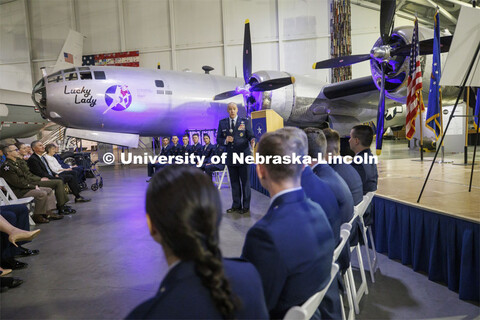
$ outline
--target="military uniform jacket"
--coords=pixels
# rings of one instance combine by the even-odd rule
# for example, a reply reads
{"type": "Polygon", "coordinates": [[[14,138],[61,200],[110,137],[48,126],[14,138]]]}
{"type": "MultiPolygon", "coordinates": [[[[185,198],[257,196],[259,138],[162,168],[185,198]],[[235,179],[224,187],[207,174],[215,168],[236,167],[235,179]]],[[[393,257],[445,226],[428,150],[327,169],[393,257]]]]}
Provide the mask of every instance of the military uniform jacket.
{"type": "Polygon", "coordinates": [[[15,195],[20,198],[26,193],[31,190],[35,189],[36,185],[36,182],[40,182],[41,178],[32,174],[28,169],[28,165],[26,164],[25,160],[21,159],[14,161],[10,159],[7,159],[0,168],[0,176],[5,179],[8,184],[11,188],[15,195]]]}
{"type": "Polygon", "coordinates": [[[208,162],[213,155],[214,155],[215,147],[215,146],[210,143],[210,144],[202,146],[202,156],[205,156],[205,158],[208,162]]]}
{"type": "Polygon", "coordinates": [[[230,126],[231,118],[229,117],[224,119],[220,120],[219,125],[217,132],[217,143],[226,146],[227,156],[227,164],[232,164],[233,153],[239,154],[250,155],[250,142],[254,137],[253,131],[251,127],[251,123],[250,119],[237,117],[235,128],[231,130],[230,126]],[[227,136],[233,136],[234,140],[233,143],[225,144],[227,136]]]}
{"type": "Polygon", "coordinates": [[[175,145],[172,145],[171,148],[171,155],[177,156],[178,155],[183,155],[183,147],[179,144],[175,145]]]}
{"type": "Polygon", "coordinates": [[[164,156],[168,156],[173,155],[172,151],[172,147],[169,145],[168,145],[164,147],[162,146],[160,153],[160,155],[164,156]]]}
{"type": "Polygon", "coordinates": [[[191,144],[189,153],[192,154],[192,153],[196,156],[201,156],[203,152],[203,146],[199,143],[195,144],[197,145],[192,145],[191,144]]]}
{"type": "MultiPolygon", "coordinates": [[[[156,295],[135,308],[125,319],[222,319],[221,315],[215,306],[208,289],[202,283],[202,279],[196,274],[194,262],[189,261],[182,261],[171,269],[164,278],[156,295]]],[[[235,319],[269,319],[265,303],[260,276],[254,266],[238,259],[224,259],[223,263],[226,277],[229,279],[233,293],[240,299],[241,305],[235,313],[235,319]]]]}
{"type": "Polygon", "coordinates": [[[266,302],[271,318],[276,319],[283,318],[288,309],[294,306],[302,304],[315,293],[321,290],[327,283],[329,279],[335,242],[330,225],[324,212],[320,206],[306,197],[304,191],[300,189],[291,191],[278,196],[271,204],[265,216],[256,223],[247,233],[242,254],[243,258],[255,265],[262,279],[266,302]]]}

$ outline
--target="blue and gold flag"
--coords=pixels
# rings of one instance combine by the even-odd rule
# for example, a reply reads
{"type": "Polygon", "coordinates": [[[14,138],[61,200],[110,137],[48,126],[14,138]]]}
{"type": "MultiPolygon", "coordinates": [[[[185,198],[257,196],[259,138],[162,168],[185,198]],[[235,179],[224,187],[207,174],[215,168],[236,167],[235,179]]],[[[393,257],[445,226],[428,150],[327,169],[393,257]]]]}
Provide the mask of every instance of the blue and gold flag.
{"type": "Polygon", "coordinates": [[[437,141],[440,136],[442,131],[441,104],[441,89],[440,85],[441,71],[440,48],[440,38],[439,15],[438,9],[434,17],[434,31],[433,54],[432,72],[431,75],[426,118],[426,127],[433,131],[437,141]]]}

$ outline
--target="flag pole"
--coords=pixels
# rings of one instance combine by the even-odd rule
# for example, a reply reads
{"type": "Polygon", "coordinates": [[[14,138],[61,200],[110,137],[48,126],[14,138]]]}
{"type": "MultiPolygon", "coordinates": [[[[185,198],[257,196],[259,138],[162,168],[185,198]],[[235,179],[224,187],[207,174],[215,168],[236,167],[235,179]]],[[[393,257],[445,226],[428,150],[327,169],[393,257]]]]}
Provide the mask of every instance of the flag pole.
{"type": "MultiPolygon", "coordinates": [[[[478,43],[476,50],[473,56],[465,77],[461,86],[461,88],[456,100],[455,104],[451,113],[445,129],[445,135],[451,122],[454,116],[454,114],[458,105],[459,100],[462,95],[465,88],[466,83],[469,77],[477,57],[480,50],[480,43],[478,43]]],[[[417,201],[417,203],[419,203],[421,199],[424,190],[438,155],[439,150],[437,149],[433,160],[430,167],[429,171],[425,180],[417,201]]],[[[443,144],[444,136],[444,134],[442,137],[441,144],[443,144]]],[[[480,122],[479,124],[478,128],[479,126],[480,128],[480,122]]]]}
{"type": "Polygon", "coordinates": [[[468,118],[469,110],[470,102],[469,104],[470,96],[470,87],[468,87],[467,90],[466,109],[466,116],[465,120],[466,130],[465,140],[464,151],[464,164],[467,164],[468,162],[468,118]]]}
{"type": "MultiPolygon", "coordinates": [[[[441,88],[440,86],[439,93],[439,100],[440,126],[440,137],[443,137],[443,132],[444,134],[443,127],[443,114],[442,97],[442,93],[441,88]]],[[[442,138],[441,142],[442,140],[441,147],[440,145],[442,152],[442,164],[444,161],[444,142],[442,138]]]]}
{"type": "MultiPolygon", "coordinates": [[[[470,181],[469,186],[469,192],[471,192],[473,177],[475,161],[476,152],[478,143],[480,128],[480,117],[479,119],[480,113],[480,109],[479,107],[477,114],[474,113],[474,122],[475,120],[475,116],[477,120],[478,119],[477,129],[475,137],[475,143],[473,155],[472,165],[470,181]]],[[[478,99],[480,99],[479,94],[478,93],[476,99],[477,99],[476,103],[478,103],[478,99]]]]}
{"type": "Polygon", "coordinates": [[[419,97],[417,97],[417,99],[422,102],[422,103],[418,105],[420,122],[420,158],[422,162],[423,160],[423,126],[422,111],[423,101],[422,93],[421,91],[418,93],[419,97]]]}

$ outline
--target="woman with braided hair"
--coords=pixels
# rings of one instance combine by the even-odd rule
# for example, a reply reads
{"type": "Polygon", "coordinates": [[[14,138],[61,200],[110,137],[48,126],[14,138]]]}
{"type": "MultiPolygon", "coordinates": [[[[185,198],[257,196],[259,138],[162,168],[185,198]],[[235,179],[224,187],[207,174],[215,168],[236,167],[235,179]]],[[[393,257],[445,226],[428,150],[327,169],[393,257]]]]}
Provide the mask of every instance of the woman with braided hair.
{"type": "Polygon", "coordinates": [[[264,319],[268,318],[260,276],[253,265],[238,259],[223,259],[218,244],[218,228],[221,218],[221,204],[218,192],[209,178],[202,171],[190,166],[171,165],[156,173],[150,182],[146,197],[147,222],[151,235],[155,241],[161,244],[169,269],[161,284],[156,296],[139,305],[128,315],[128,319],[240,319],[264,319]]]}

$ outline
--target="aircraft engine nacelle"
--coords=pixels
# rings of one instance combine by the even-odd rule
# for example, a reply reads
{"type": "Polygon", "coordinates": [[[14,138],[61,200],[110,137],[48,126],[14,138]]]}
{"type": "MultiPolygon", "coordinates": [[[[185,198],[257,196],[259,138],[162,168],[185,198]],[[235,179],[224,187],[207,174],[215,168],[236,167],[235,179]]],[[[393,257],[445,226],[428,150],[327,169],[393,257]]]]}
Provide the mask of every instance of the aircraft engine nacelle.
{"type": "MultiPolygon", "coordinates": [[[[252,92],[252,96],[255,100],[253,110],[274,109],[286,122],[291,116],[294,103],[294,85],[289,85],[272,91],[256,92],[252,92]]],[[[253,83],[277,78],[290,77],[293,76],[287,72],[277,71],[260,71],[252,74],[253,83]]],[[[253,100],[249,101],[253,103],[253,100]]]]}
{"type": "MultiPolygon", "coordinates": [[[[402,103],[406,103],[407,89],[409,68],[410,58],[405,56],[395,56],[390,58],[387,64],[386,75],[385,80],[386,96],[391,99],[402,103]]],[[[391,38],[390,46],[393,48],[403,45],[411,43],[413,31],[413,27],[400,27],[394,29],[391,38]]],[[[431,68],[431,55],[429,56],[420,56],[420,60],[423,78],[423,88],[424,94],[428,93],[431,68]],[[426,57],[429,57],[430,63],[426,63],[426,57]]],[[[381,62],[375,59],[370,59],[370,66],[373,78],[378,89],[380,90],[382,77],[381,62]]],[[[433,37],[433,31],[425,28],[419,27],[419,41],[433,37]]],[[[380,37],[374,45],[374,48],[382,45],[382,40],[380,37]]]]}

